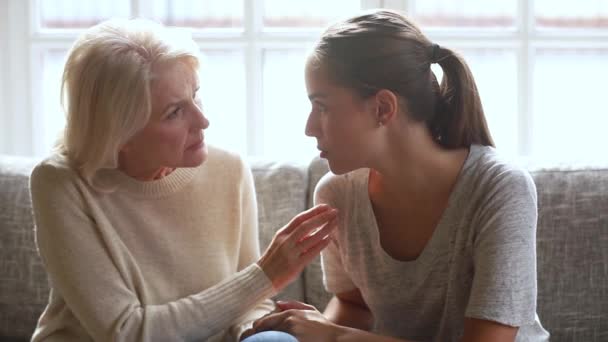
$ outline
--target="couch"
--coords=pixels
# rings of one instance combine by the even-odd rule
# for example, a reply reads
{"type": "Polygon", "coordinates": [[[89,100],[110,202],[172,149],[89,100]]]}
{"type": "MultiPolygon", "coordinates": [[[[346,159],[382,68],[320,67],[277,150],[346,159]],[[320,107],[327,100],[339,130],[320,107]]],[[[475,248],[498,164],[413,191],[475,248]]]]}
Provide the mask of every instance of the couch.
{"type": "MultiPolygon", "coordinates": [[[[537,185],[539,205],[539,216],[537,237],[538,285],[538,313],[542,322],[552,335],[551,341],[608,341],[608,167],[573,169],[554,168],[530,170],[537,185]]],[[[28,182],[30,171],[37,161],[30,158],[0,156],[0,341],[17,341],[29,339],[39,316],[46,304],[49,290],[46,275],[35,248],[28,182]]],[[[255,181],[259,211],[260,237],[262,248],[267,246],[275,231],[300,211],[310,207],[315,184],[328,169],[324,161],[317,158],[310,163],[280,162],[250,160],[255,181]]],[[[276,298],[302,300],[323,309],[330,296],[323,290],[320,265],[318,259],[307,267],[298,279],[276,298]]]]}

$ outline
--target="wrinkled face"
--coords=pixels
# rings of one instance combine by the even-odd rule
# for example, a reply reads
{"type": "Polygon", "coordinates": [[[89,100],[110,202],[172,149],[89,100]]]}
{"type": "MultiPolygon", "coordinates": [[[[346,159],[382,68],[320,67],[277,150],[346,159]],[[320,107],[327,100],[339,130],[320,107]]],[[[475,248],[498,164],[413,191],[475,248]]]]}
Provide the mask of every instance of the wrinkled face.
{"type": "Polygon", "coordinates": [[[135,162],[144,170],[151,170],[166,167],[194,167],[203,163],[207,155],[207,147],[204,142],[203,130],[209,126],[209,122],[202,113],[200,104],[196,96],[199,85],[195,68],[185,62],[175,62],[156,66],[153,71],[155,76],[151,83],[152,111],[151,117],[146,126],[131,139],[126,144],[122,152],[131,163],[135,162]]]}
{"type": "Polygon", "coordinates": [[[339,86],[330,81],[323,67],[314,67],[308,62],[305,73],[305,78],[308,95],[312,105],[312,109],[306,124],[306,135],[316,138],[317,142],[317,147],[321,152],[321,157],[327,159],[331,171],[336,174],[342,174],[368,165],[368,161],[371,156],[371,151],[369,142],[373,140],[373,134],[378,122],[374,118],[374,108],[370,100],[361,99],[353,90],[339,86]]]}

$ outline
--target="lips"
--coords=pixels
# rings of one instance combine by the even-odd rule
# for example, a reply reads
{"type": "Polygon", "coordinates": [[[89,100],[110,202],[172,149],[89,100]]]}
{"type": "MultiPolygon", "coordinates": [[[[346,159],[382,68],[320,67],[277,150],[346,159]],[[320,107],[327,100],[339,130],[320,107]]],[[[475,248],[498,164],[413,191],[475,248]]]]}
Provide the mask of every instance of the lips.
{"type": "Polygon", "coordinates": [[[200,139],[195,142],[187,147],[188,150],[195,149],[197,149],[203,146],[204,142],[204,139],[200,139]]]}
{"type": "Polygon", "coordinates": [[[319,147],[316,148],[320,151],[320,157],[322,158],[326,158],[328,152],[325,150],[319,147]]]}

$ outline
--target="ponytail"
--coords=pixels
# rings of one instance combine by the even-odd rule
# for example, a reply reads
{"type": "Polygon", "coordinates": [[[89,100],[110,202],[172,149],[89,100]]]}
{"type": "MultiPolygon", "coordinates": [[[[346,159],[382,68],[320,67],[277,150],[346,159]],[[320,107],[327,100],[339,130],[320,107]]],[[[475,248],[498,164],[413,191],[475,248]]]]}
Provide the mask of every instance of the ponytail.
{"type": "MultiPolygon", "coordinates": [[[[435,116],[429,122],[429,126],[437,140],[442,146],[449,148],[467,147],[473,144],[495,146],[490,134],[477,88],[472,74],[463,58],[449,49],[432,44],[431,62],[439,63],[443,71],[443,78],[440,86],[438,86],[435,116]]],[[[438,84],[433,74],[433,83],[438,84]]]]}

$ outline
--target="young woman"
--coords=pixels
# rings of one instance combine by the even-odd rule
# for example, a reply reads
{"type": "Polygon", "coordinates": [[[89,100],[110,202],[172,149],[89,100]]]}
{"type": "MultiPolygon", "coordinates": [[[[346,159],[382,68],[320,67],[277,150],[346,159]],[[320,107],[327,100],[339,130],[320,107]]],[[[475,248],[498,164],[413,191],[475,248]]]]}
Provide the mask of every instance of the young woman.
{"type": "MultiPolygon", "coordinates": [[[[191,38],[147,21],[107,21],[86,31],[70,51],[63,75],[63,84],[66,97],[67,125],[57,152],[39,164],[31,174],[31,191],[38,249],[50,279],[51,292],[48,306],[40,318],[32,341],[236,341],[253,320],[272,310],[273,304],[267,298],[284,288],[328,243],[328,235],[335,226],[336,211],[324,204],[297,216],[277,233],[266,252],[259,258],[256,203],[251,172],[238,156],[206,145],[203,131],[210,126],[198,102],[198,48],[191,38]],[[309,234],[322,226],[316,235],[309,234]]],[[[281,332],[265,333],[283,342],[294,338],[281,332]]]]}
{"type": "Polygon", "coordinates": [[[325,287],[334,295],[323,314],[308,305],[296,302],[278,303],[281,310],[254,323],[254,330],[276,329],[291,333],[300,341],[547,341],[549,335],[540,325],[536,312],[536,269],[535,236],[537,214],[535,185],[528,173],[502,160],[494,149],[473,76],[463,59],[452,50],[434,44],[407,18],[392,11],[374,11],[333,25],[323,35],[306,64],[306,86],[312,106],[305,133],[315,138],[322,157],[327,159],[331,171],[318,184],[315,195],[316,203],[327,203],[339,209],[339,227],[322,256],[325,287]],[[443,79],[440,86],[430,67],[435,62],[443,69],[443,79]]]}

